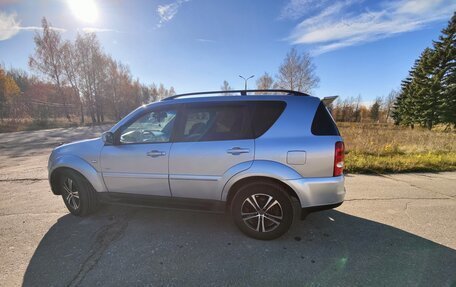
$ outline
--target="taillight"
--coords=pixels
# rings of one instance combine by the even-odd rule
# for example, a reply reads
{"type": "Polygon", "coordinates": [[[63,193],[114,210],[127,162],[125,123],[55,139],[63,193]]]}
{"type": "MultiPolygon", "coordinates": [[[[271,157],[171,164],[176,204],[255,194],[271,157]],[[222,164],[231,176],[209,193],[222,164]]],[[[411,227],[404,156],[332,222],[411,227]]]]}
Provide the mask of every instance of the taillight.
{"type": "Polygon", "coordinates": [[[342,141],[338,141],[335,145],[335,150],[334,165],[334,169],[333,176],[339,176],[343,174],[344,162],[344,144],[342,141]]]}

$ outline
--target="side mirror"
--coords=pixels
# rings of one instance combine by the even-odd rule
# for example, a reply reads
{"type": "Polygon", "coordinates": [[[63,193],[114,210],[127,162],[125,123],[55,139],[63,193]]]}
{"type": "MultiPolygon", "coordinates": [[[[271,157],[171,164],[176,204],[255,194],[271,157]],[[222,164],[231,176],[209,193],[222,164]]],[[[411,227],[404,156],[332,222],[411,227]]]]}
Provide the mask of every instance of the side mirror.
{"type": "Polygon", "coordinates": [[[112,145],[114,144],[114,135],[113,133],[108,131],[109,132],[104,132],[102,135],[102,139],[105,144],[112,145]]]}

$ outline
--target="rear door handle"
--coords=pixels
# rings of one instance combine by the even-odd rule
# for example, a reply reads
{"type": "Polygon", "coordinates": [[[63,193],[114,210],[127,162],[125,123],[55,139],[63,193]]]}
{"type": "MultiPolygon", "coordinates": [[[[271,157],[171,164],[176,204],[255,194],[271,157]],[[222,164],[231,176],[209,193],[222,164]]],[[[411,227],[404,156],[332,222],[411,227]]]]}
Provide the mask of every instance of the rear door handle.
{"type": "Polygon", "coordinates": [[[246,148],[235,147],[230,149],[229,150],[228,148],[227,153],[234,155],[237,155],[245,153],[249,153],[250,151],[250,149],[246,148]]]}
{"type": "Polygon", "coordinates": [[[151,152],[150,150],[147,154],[147,156],[153,157],[153,158],[161,156],[165,156],[166,154],[167,153],[163,151],[153,150],[151,152]]]}

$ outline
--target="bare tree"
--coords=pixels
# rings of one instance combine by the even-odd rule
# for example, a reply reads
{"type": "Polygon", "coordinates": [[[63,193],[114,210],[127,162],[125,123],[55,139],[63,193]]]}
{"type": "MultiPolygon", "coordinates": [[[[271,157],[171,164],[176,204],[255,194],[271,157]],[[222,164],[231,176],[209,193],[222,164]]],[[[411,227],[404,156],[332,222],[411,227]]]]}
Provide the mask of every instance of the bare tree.
{"type": "Polygon", "coordinates": [[[152,83],[150,87],[149,87],[151,95],[151,99],[152,101],[156,101],[160,100],[158,98],[158,91],[157,87],[155,83],[152,83]]]}
{"type": "Polygon", "coordinates": [[[171,87],[168,89],[167,90],[161,82],[157,91],[157,95],[156,99],[159,100],[161,100],[168,97],[172,96],[176,94],[174,89],[175,88],[171,87]]]}
{"type": "Polygon", "coordinates": [[[102,102],[104,97],[103,93],[103,89],[106,79],[107,65],[107,58],[103,53],[95,34],[91,33],[91,34],[78,35],[75,43],[78,54],[80,58],[80,68],[79,70],[80,86],[81,91],[85,99],[93,122],[103,122],[104,120],[103,106],[102,102]]]}
{"type": "Polygon", "coordinates": [[[42,34],[36,33],[34,38],[35,46],[35,55],[29,57],[29,66],[33,69],[40,72],[56,86],[60,97],[61,97],[65,114],[69,121],[72,121],[68,109],[66,96],[63,89],[64,83],[64,74],[62,62],[62,43],[60,33],[57,31],[52,29],[46,18],[42,18],[42,34]]]}
{"type": "Polygon", "coordinates": [[[176,93],[175,90],[173,86],[171,86],[168,91],[168,96],[172,96],[177,94],[176,93]]]}
{"type": "Polygon", "coordinates": [[[274,83],[273,79],[266,71],[262,76],[258,78],[256,82],[257,88],[258,89],[263,89],[265,90],[270,89],[273,87],[274,83]]]}
{"type": "Polygon", "coordinates": [[[282,64],[279,68],[279,73],[277,77],[277,83],[279,88],[299,91],[309,93],[318,86],[319,80],[315,73],[315,67],[309,54],[304,52],[299,55],[296,49],[292,48],[287,54],[282,64]]]}
{"type": "MultiPolygon", "coordinates": [[[[222,86],[220,87],[221,91],[228,91],[232,90],[232,88],[229,83],[225,80],[224,79],[222,86]]],[[[226,93],[223,95],[231,95],[231,93],[226,93]]]]}
{"type": "Polygon", "coordinates": [[[225,80],[224,79],[222,86],[219,88],[223,91],[227,91],[232,90],[232,89],[229,83],[225,80]]]}
{"type": "Polygon", "coordinates": [[[396,99],[400,93],[399,91],[393,89],[386,98],[383,102],[384,103],[385,117],[386,117],[385,121],[388,122],[391,116],[391,115],[395,101],[396,101],[396,99]]]}
{"type": "Polygon", "coordinates": [[[120,112],[121,106],[121,86],[122,72],[125,70],[123,66],[110,57],[107,57],[106,61],[107,63],[107,76],[106,80],[107,86],[106,92],[110,95],[110,101],[112,110],[114,114],[115,119],[119,120],[121,117],[121,110],[120,112]]]}
{"type": "Polygon", "coordinates": [[[362,99],[360,93],[356,99],[356,103],[353,116],[355,122],[360,122],[361,118],[361,113],[360,106],[362,99]]]}
{"type": "Polygon", "coordinates": [[[73,92],[78,98],[80,102],[80,122],[82,125],[85,121],[84,116],[84,105],[82,95],[80,94],[78,73],[80,64],[80,59],[76,50],[76,47],[69,41],[65,41],[61,48],[62,67],[66,81],[68,82],[73,92]]]}
{"type": "Polygon", "coordinates": [[[172,87],[172,86],[168,89],[167,90],[161,82],[157,89],[157,85],[154,83],[152,83],[149,89],[151,101],[159,101],[167,97],[172,96],[176,94],[174,87],[172,87]]]}

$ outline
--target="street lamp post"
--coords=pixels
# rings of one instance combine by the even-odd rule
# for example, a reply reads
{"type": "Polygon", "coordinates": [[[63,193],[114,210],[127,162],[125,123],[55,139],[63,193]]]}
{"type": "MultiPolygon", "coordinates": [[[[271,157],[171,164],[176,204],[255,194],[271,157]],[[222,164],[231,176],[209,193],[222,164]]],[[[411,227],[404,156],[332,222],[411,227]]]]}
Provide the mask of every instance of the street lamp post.
{"type": "Polygon", "coordinates": [[[245,90],[247,90],[247,81],[255,76],[253,75],[249,76],[251,77],[246,78],[240,75],[238,76],[243,79],[244,79],[245,85],[245,90]]]}

